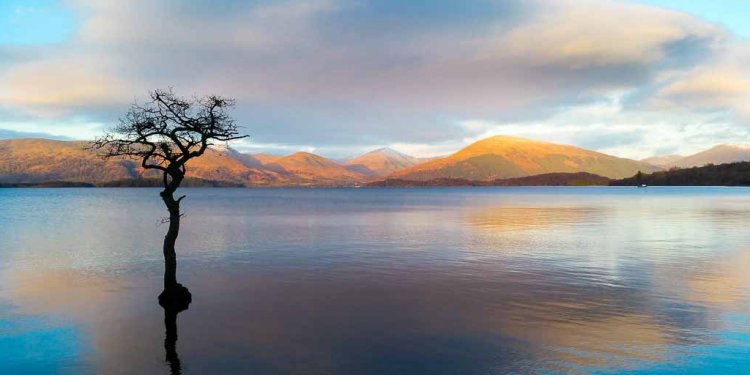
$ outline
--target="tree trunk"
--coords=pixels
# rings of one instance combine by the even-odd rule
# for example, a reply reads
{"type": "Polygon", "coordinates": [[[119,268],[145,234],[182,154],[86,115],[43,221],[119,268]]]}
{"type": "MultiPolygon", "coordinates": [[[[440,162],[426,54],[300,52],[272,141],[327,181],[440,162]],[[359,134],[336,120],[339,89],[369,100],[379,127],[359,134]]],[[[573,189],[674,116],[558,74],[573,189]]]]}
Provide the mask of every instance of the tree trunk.
{"type": "Polygon", "coordinates": [[[176,256],[175,245],[179,233],[180,221],[180,204],[179,200],[175,200],[172,189],[167,188],[160,194],[167,207],[169,214],[169,227],[164,239],[163,248],[163,252],[165,260],[164,287],[165,290],[174,289],[178,285],[176,277],[176,256]]]}
{"type": "Polygon", "coordinates": [[[176,274],[177,264],[175,246],[179,231],[181,215],[180,210],[180,203],[184,196],[175,199],[174,194],[184,177],[184,173],[174,173],[164,174],[164,182],[165,188],[160,194],[169,212],[169,228],[165,236],[163,246],[163,252],[165,260],[164,285],[164,290],[159,296],[159,302],[163,307],[179,311],[187,309],[192,300],[192,296],[188,289],[177,282],[176,274]]]}

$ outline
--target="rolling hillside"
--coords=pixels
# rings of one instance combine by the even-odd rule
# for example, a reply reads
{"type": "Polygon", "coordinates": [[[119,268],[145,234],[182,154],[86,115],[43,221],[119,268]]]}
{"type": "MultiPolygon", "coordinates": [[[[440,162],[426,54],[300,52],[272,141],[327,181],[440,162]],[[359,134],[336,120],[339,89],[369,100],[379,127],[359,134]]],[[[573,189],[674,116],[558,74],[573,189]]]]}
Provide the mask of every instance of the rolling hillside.
{"type": "Polygon", "coordinates": [[[32,183],[54,181],[85,182],[96,183],[108,181],[138,178],[141,172],[134,162],[129,160],[103,160],[92,152],[85,150],[87,142],[63,141],[40,139],[13,139],[0,141],[0,182],[7,183],[32,183]]]}
{"type": "MultiPolygon", "coordinates": [[[[308,152],[299,152],[285,156],[275,156],[264,154],[244,154],[231,149],[209,149],[203,157],[192,160],[188,165],[188,177],[202,186],[350,186],[386,178],[408,181],[422,181],[446,179],[462,179],[468,181],[487,181],[547,174],[585,172],[609,178],[629,177],[640,171],[647,173],[659,169],[649,164],[615,157],[576,147],[512,137],[498,136],[479,141],[449,156],[425,161],[387,149],[376,150],[350,160],[344,165],[308,152]]],[[[134,186],[149,185],[144,179],[158,177],[157,171],[143,171],[136,161],[124,159],[103,160],[92,151],[86,149],[87,142],[36,139],[0,140],[0,183],[7,185],[48,183],[83,183],[97,185],[134,186]]],[[[539,182],[533,179],[524,179],[513,182],[519,184],[539,182]]]]}
{"type": "Polygon", "coordinates": [[[271,163],[266,165],[266,167],[279,168],[292,174],[301,179],[313,184],[321,184],[325,185],[329,184],[346,183],[352,184],[366,179],[367,177],[360,173],[346,169],[345,167],[321,156],[306,152],[298,152],[293,154],[280,158],[271,163]]]}
{"type": "MultiPolygon", "coordinates": [[[[127,180],[149,179],[158,176],[157,171],[144,171],[136,161],[122,158],[105,160],[97,156],[95,152],[86,149],[88,143],[79,141],[61,141],[42,139],[14,139],[0,141],[0,182],[7,185],[20,184],[34,184],[52,182],[68,182],[98,184],[115,182],[119,185],[128,185],[127,180]]],[[[233,150],[222,150],[209,149],[202,157],[191,160],[187,166],[187,177],[198,180],[227,182],[231,185],[249,186],[328,185],[350,184],[365,177],[349,171],[339,165],[319,156],[310,154],[303,158],[296,154],[278,159],[278,164],[265,165],[253,155],[239,153],[233,150]],[[299,159],[316,160],[310,165],[294,161],[299,159]]]]}
{"type": "Polygon", "coordinates": [[[647,163],[651,164],[655,166],[667,168],[671,167],[681,159],[685,158],[685,156],[679,155],[666,155],[664,156],[657,156],[641,159],[641,161],[647,163]]]}
{"type": "Polygon", "coordinates": [[[384,177],[407,168],[418,165],[426,160],[404,154],[389,148],[382,148],[364,154],[350,160],[345,163],[347,169],[354,171],[373,177],[384,177]]]}
{"type": "Polygon", "coordinates": [[[736,144],[721,144],[700,152],[686,156],[675,155],[657,156],[644,159],[642,161],[667,169],[672,168],[684,168],[699,167],[711,164],[717,165],[721,164],[750,161],[750,145],[736,144]]]}
{"type": "Polygon", "coordinates": [[[258,161],[262,164],[270,164],[283,157],[283,156],[274,155],[263,153],[257,153],[251,155],[254,159],[258,161]]]}
{"type": "Polygon", "coordinates": [[[648,172],[660,169],[647,163],[612,156],[572,146],[556,144],[509,136],[495,136],[474,143],[447,157],[430,161],[398,172],[388,177],[406,180],[428,180],[444,178],[486,181],[551,173],[567,173],[586,172],[610,178],[622,178],[631,176],[639,171],[648,172]]]}
{"type": "Polygon", "coordinates": [[[686,168],[703,166],[709,164],[721,164],[748,161],[750,161],[750,146],[746,145],[737,145],[725,144],[718,145],[709,149],[680,159],[668,165],[671,167],[686,168]]]}

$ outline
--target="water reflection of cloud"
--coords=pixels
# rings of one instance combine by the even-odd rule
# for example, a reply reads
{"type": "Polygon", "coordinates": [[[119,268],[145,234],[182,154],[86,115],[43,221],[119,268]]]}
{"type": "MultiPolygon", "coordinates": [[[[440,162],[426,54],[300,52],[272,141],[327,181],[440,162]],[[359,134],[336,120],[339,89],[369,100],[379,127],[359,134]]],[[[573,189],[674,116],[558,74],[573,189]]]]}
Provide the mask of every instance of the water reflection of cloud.
{"type": "MultiPolygon", "coordinates": [[[[181,243],[180,274],[195,296],[195,303],[179,317],[179,353],[187,372],[324,373],[468,373],[486,371],[529,373],[541,366],[554,371],[587,373],[603,369],[649,369],[654,363],[685,362],[696,344],[708,348],[723,341],[721,336],[748,329],[727,326],[727,313],[748,314],[748,255],[733,250],[747,242],[742,213],[720,203],[704,204],[701,199],[623,198],[612,199],[502,195],[472,189],[484,199],[474,201],[461,194],[458,202],[442,194],[414,203],[411,195],[388,190],[395,202],[384,209],[365,210],[354,200],[341,207],[319,210],[314,201],[298,206],[299,198],[280,208],[279,198],[261,204],[255,199],[230,199],[216,208],[212,199],[202,201],[198,190],[189,192],[196,206],[181,243]],[[218,256],[208,262],[195,254],[214,253],[218,256]]],[[[148,235],[135,236],[128,230],[141,227],[133,223],[118,227],[115,218],[83,215],[94,211],[93,207],[74,214],[88,224],[78,231],[69,224],[47,232],[51,238],[30,241],[36,248],[27,252],[20,236],[7,243],[0,260],[14,267],[1,269],[1,297],[17,306],[17,312],[46,317],[69,316],[94,352],[81,355],[82,367],[104,372],[164,373],[162,311],[155,300],[160,284],[158,243],[163,230],[147,223],[148,235]],[[113,245],[105,250],[95,247],[111,239],[113,245]],[[78,243],[87,251],[73,251],[78,243]]],[[[41,225],[43,217],[35,217],[19,227],[41,225]]],[[[267,193],[231,191],[235,195],[267,193]]]]}
{"type": "MultiPolygon", "coordinates": [[[[13,304],[15,313],[44,319],[65,329],[74,329],[89,349],[70,359],[69,368],[89,369],[96,368],[98,373],[152,373],[162,365],[160,352],[163,336],[163,324],[155,297],[150,294],[159,286],[158,281],[146,278],[132,277],[111,273],[84,271],[71,268],[40,268],[34,269],[19,269],[3,273],[6,289],[1,297],[13,304]]],[[[68,344],[64,342],[46,342],[51,346],[68,344]]]]}
{"type": "MultiPolygon", "coordinates": [[[[491,368],[522,373],[542,363],[551,369],[576,371],[590,367],[635,367],[654,361],[665,361],[666,345],[681,345],[683,337],[673,333],[687,330],[690,342],[701,340],[699,327],[706,324],[705,311],[697,306],[682,319],[664,320],[665,307],[646,290],[592,285],[591,280],[565,272],[557,274],[541,271],[518,276],[501,271],[464,274],[448,268],[427,267],[391,272],[388,277],[354,268],[319,273],[288,269],[265,270],[246,265],[205,269],[192,265],[186,272],[197,302],[180,317],[180,354],[186,369],[197,371],[235,370],[244,371],[330,373],[429,372],[433,373],[470,372],[491,368]]],[[[161,316],[146,281],[63,272],[32,272],[16,276],[9,297],[24,311],[36,314],[74,314],[98,350],[92,359],[99,370],[122,370],[121,363],[150,373],[161,364],[161,316]]]]}
{"type": "Polygon", "coordinates": [[[750,247],[730,254],[720,254],[710,261],[703,262],[700,267],[675,269],[668,270],[662,281],[670,284],[664,285],[664,289],[673,287],[674,280],[681,280],[679,291],[682,299],[711,308],[719,307],[723,310],[730,310],[746,312],[750,311],[750,272],[750,247]]]}
{"type": "MultiPolygon", "coordinates": [[[[304,284],[295,282],[294,275],[284,275],[289,281],[283,283],[264,277],[241,285],[252,285],[252,298],[267,302],[253,308],[252,316],[257,320],[252,334],[246,336],[249,342],[263,336],[271,341],[256,343],[258,348],[265,348],[271,352],[304,352],[304,347],[311,346],[324,358],[332,358],[332,366],[342,366],[346,359],[361,356],[376,347],[387,348],[392,354],[409,352],[413,362],[406,365],[419,366],[418,358],[427,358],[429,353],[449,356],[458,367],[474,363],[473,370],[484,368],[501,368],[507,371],[522,371],[525,362],[533,358],[535,362],[556,366],[567,360],[572,367],[596,364],[603,366],[638,367],[641,361],[665,361],[666,345],[681,345],[683,337],[673,332],[700,327],[706,317],[701,309],[683,319],[664,320],[665,308],[648,296],[648,291],[625,289],[598,290],[582,280],[572,280],[540,294],[538,284],[525,284],[509,275],[485,275],[488,280],[453,276],[446,272],[435,275],[440,270],[414,270],[408,277],[390,282],[348,275],[346,284],[324,279],[305,279],[304,284]],[[472,342],[476,345],[482,343],[495,348],[494,357],[468,352],[472,342]],[[511,353],[525,344],[529,347],[519,353],[511,353]],[[294,340],[275,340],[288,335],[294,336],[294,340]],[[456,347],[444,345],[452,340],[456,347]],[[307,317],[298,321],[297,315],[307,317]],[[344,342],[358,345],[347,346],[344,342]]],[[[222,320],[231,321],[242,319],[239,313],[222,320]]],[[[231,344],[242,346],[243,338],[235,337],[231,344]]],[[[353,366],[344,370],[363,371],[353,366]]],[[[272,355],[269,360],[283,362],[272,355]]],[[[220,315],[231,310],[221,309],[220,315]]],[[[700,337],[690,337],[691,343],[700,337]]]]}
{"type": "Polygon", "coordinates": [[[95,308],[107,300],[107,295],[121,288],[121,282],[115,279],[92,274],[88,275],[74,269],[49,269],[40,268],[21,272],[15,271],[8,272],[4,275],[7,295],[20,308],[21,312],[29,314],[44,314],[52,312],[61,313],[77,313],[95,308]]]}

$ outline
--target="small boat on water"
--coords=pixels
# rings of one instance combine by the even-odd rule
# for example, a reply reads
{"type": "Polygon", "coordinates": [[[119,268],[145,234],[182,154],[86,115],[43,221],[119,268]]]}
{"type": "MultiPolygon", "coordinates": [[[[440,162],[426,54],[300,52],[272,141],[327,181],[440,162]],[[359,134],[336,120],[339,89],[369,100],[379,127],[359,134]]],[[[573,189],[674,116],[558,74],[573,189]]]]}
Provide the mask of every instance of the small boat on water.
{"type": "Polygon", "coordinates": [[[644,188],[648,186],[642,182],[643,173],[639,170],[635,176],[635,178],[636,186],[639,188],[644,188]]]}

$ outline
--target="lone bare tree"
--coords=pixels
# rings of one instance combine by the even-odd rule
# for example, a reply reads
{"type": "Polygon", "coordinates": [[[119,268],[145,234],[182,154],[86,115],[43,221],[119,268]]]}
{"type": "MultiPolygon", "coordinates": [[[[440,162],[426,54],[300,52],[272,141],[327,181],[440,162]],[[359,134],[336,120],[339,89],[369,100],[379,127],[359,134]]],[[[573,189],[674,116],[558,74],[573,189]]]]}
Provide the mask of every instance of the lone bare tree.
{"type": "Polygon", "coordinates": [[[228,111],[235,103],[232,99],[215,96],[187,99],[177,96],[171,90],[155,90],[150,92],[150,101],[133,104],[128,112],[120,119],[119,124],[104,135],[93,142],[92,148],[97,150],[104,158],[123,157],[139,160],[143,170],[156,170],[161,172],[164,189],[160,194],[169,212],[169,227],[163,243],[163,253],[165,261],[164,290],[159,296],[159,302],[164,306],[187,306],[191,300],[191,295],[187,288],[177,282],[176,273],[176,256],[175,245],[179,232],[181,215],[180,204],[185,195],[175,198],[175,193],[185,177],[187,162],[204,154],[208,147],[217,142],[224,142],[244,138],[228,111]]]}

